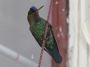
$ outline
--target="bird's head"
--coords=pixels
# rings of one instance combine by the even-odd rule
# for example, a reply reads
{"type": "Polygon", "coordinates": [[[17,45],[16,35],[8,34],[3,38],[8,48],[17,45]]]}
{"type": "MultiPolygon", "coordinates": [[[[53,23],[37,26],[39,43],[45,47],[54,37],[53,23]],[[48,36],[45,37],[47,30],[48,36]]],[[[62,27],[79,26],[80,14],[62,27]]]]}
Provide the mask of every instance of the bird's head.
{"type": "Polygon", "coordinates": [[[38,10],[35,6],[32,6],[29,11],[28,14],[31,15],[37,15],[38,16],[39,15],[38,10]]]}
{"type": "Polygon", "coordinates": [[[34,21],[39,17],[39,13],[37,8],[34,6],[32,6],[28,12],[28,17],[29,21],[34,21]]]}
{"type": "Polygon", "coordinates": [[[44,6],[45,5],[42,6],[39,8],[38,9],[34,6],[33,6],[29,9],[27,18],[30,25],[32,25],[33,20],[34,22],[38,20],[39,16],[39,10],[43,8],[44,6]]]}

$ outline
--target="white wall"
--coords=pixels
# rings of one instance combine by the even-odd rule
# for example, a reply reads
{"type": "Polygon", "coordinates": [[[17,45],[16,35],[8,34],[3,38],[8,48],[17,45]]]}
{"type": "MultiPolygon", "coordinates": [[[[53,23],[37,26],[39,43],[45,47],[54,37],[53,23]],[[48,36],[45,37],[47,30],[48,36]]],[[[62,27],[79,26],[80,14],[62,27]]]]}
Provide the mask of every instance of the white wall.
{"type": "MultiPolygon", "coordinates": [[[[81,25],[82,27],[81,23],[85,23],[88,21],[89,21],[90,16],[89,18],[90,13],[89,12],[89,8],[87,9],[88,6],[86,5],[90,4],[89,1],[90,0],[70,0],[70,14],[69,19],[70,25],[69,29],[70,31],[69,35],[70,33],[69,47],[69,63],[68,67],[90,67],[90,62],[89,64],[90,60],[90,46],[88,44],[87,40],[86,40],[84,35],[83,34],[82,30],[83,28],[81,30],[81,25]]],[[[88,26],[90,23],[88,22],[88,26]]]]}
{"type": "MultiPolygon", "coordinates": [[[[41,10],[40,11],[40,15],[46,19],[47,17],[48,8],[49,2],[48,0],[0,0],[0,44],[3,44],[9,48],[10,48],[15,51],[22,54],[23,55],[27,57],[33,61],[36,61],[34,62],[38,63],[40,51],[40,47],[39,46],[32,36],[29,30],[29,26],[27,20],[27,13],[30,7],[31,6],[35,5],[36,6],[39,8],[40,6],[45,5],[45,7],[41,10]],[[32,56],[34,56],[34,59],[32,59],[32,56]]],[[[18,63],[19,62],[12,61],[12,60],[7,58],[0,54],[0,67],[27,67],[25,66],[24,66],[18,63]]],[[[51,62],[50,58],[51,59],[49,55],[45,52],[44,51],[43,62],[43,67],[50,67],[50,60],[51,62]]]]}

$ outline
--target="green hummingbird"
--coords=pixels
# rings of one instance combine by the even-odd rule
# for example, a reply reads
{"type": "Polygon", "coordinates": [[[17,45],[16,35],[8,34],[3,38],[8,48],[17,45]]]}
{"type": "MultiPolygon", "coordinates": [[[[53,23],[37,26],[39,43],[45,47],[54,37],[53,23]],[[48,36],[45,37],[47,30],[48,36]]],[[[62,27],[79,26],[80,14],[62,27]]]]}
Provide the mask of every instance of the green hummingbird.
{"type": "Polygon", "coordinates": [[[42,43],[44,38],[44,34],[46,23],[48,23],[48,31],[46,37],[46,41],[44,49],[55,61],[57,63],[61,63],[62,62],[62,58],[59,52],[55,38],[53,32],[52,27],[46,20],[39,16],[39,11],[37,10],[39,10],[43,7],[41,7],[38,9],[34,6],[32,6],[28,12],[28,14],[27,18],[30,26],[29,30],[30,30],[35,39],[42,48],[42,43]]]}

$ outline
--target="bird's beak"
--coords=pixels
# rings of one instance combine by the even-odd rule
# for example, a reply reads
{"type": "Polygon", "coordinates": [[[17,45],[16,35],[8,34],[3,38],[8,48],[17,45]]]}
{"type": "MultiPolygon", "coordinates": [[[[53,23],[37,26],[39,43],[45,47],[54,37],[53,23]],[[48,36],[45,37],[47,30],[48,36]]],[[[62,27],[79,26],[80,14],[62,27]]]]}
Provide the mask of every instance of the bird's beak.
{"type": "Polygon", "coordinates": [[[41,10],[44,6],[43,4],[40,8],[39,7],[37,11],[41,10]]]}
{"type": "Polygon", "coordinates": [[[44,6],[43,4],[41,7],[37,9],[37,11],[35,11],[35,12],[30,15],[32,15],[36,12],[42,9],[44,6]]]}

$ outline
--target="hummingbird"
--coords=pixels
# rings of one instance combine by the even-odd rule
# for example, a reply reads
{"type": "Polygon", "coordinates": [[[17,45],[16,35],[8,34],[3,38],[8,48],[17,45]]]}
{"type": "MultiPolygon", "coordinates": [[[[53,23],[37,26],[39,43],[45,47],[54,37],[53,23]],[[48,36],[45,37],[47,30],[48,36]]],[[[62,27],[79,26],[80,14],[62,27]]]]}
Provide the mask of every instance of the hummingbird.
{"type": "Polygon", "coordinates": [[[29,9],[28,13],[27,18],[29,25],[29,29],[35,39],[38,43],[40,47],[42,47],[42,43],[44,38],[44,34],[46,23],[48,23],[48,29],[46,37],[45,41],[46,39],[44,50],[53,58],[56,63],[61,63],[62,61],[62,57],[57,46],[57,43],[54,36],[53,32],[52,27],[48,22],[49,21],[47,21],[41,17],[40,18],[39,11],[43,6],[42,6],[38,9],[34,6],[33,6],[29,9]]]}

